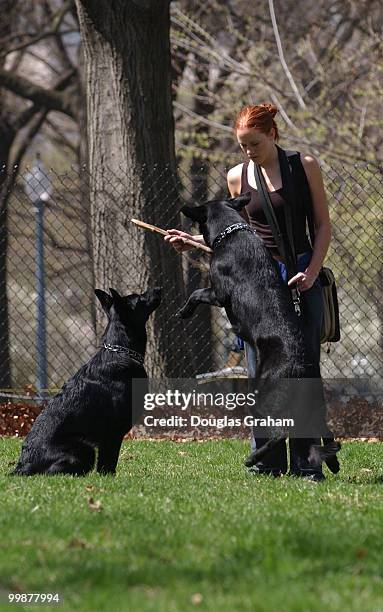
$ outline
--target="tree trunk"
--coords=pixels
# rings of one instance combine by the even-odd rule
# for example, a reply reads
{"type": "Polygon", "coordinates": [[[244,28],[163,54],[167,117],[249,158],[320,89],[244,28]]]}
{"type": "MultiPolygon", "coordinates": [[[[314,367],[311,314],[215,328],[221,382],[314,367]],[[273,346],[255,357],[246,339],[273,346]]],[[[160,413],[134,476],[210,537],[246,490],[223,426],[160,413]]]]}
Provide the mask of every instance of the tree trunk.
{"type": "MultiPolygon", "coordinates": [[[[200,359],[199,371],[203,372],[214,370],[213,355],[213,341],[212,318],[217,311],[209,306],[200,307],[198,332],[204,346],[203,359],[200,359]]],[[[209,160],[193,155],[190,166],[191,184],[191,190],[193,203],[200,203],[209,200],[209,160]]],[[[213,109],[211,103],[205,100],[206,92],[201,84],[208,82],[208,63],[201,61],[195,73],[196,85],[196,89],[193,101],[193,112],[202,117],[209,116],[213,109]]],[[[192,264],[195,260],[198,264],[199,253],[192,251],[190,253],[190,264],[187,277],[188,278],[187,293],[189,294],[199,288],[208,286],[210,283],[210,275],[209,270],[204,270],[192,264]]],[[[200,124],[194,128],[195,136],[201,135],[208,136],[209,129],[206,125],[200,124]]]]}
{"type": "MultiPolygon", "coordinates": [[[[8,167],[10,150],[14,136],[14,132],[10,124],[4,102],[4,90],[0,87],[0,388],[11,388],[11,371],[9,325],[9,313],[7,291],[7,258],[8,236],[7,195],[8,187],[8,173],[10,170],[8,167]]],[[[11,0],[3,0],[0,4],[3,16],[2,21],[2,36],[5,37],[11,33],[12,17],[12,4],[11,0]]],[[[4,58],[0,59],[0,69],[4,66],[4,58]]]]}
{"type": "Polygon", "coordinates": [[[7,257],[8,235],[7,210],[8,188],[8,157],[13,135],[4,116],[0,116],[0,224],[0,388],[11,388],[11,366],[10,353],[9,330],[9,315],[7,291],[7,257]]]}
{"type": "Polygon", "coordinates": [[[87,77],[87,104],[91,208],[95,283],[100,288],[114,287],[125,293],[143,291],[147,286],[162,285],[163,299],[149,331],[150,347],[148,358],[150,374],[176,377],[187,371],[189,359],[183,322],[171,317],[184,296],[180,257],[156,235],[136,228],[129,220],[135,217],[160,226],[179,227],[177,180],[175,174],[174,132],[171,98],[171,77],[169,31],[169,0],[115,1],[76,0],[86,61],[87,77]],[[166,329],[170,319],[173,329],[166,329]]]}

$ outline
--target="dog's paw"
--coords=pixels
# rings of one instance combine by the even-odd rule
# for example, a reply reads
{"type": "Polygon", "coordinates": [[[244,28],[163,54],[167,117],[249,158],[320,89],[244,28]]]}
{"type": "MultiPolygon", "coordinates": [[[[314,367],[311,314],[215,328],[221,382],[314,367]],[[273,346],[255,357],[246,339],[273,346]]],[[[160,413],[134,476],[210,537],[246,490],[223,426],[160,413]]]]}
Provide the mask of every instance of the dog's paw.
{"type": "Polygon", "coordinates": [[[337,474],[340,470],[340,464],[335,454],[334,456],[329,458],[325,459],[325,462],[327,466],[333,474],[337,474]]]}
{"type": "Polygon", "coordinates": [[[337,459],[336,454],[341,448],[341,444],[334,440],[322,445],[315,445],[311,446],[309,457],[309,463],[314,466],[320,466],[324,461],[326,464],[333,473],[337,473],[340,468],[339,463],[337,459]]]}
{"type": "Polygon", "coordinates": [[[244,465],[249,468],[253,466],[257,463],[258,460],[256,456],[256,452],[253,452],[248,456],[244,462],[244,465]]]}

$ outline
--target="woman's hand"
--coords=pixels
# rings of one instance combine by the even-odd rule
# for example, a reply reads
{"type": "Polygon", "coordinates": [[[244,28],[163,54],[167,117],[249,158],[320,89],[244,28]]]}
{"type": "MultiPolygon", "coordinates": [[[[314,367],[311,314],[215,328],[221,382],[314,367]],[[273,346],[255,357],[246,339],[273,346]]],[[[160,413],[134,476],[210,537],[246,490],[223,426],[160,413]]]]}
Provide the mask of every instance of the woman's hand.
{"type": "Polygon", "coordinates": [[[296,284],[297,289],[301,292],[306,291],[312,287],[317,277],[318,276],[307,269],[303,272],[299,272],[288,281],[288,286],[292,286],[292,285],[296,284]]]}
{"type": "Polygon", "coordinates": [[[164,236],[164,240],[174,248],[178,252],[182,252],[190,250],[194,248],[192,245],[185,243],[185,239],[192,240],[201,244],[205,244],[202,235],[192,235],[182,231],[175,229],[169,229],[166,236],[164,236]]]}

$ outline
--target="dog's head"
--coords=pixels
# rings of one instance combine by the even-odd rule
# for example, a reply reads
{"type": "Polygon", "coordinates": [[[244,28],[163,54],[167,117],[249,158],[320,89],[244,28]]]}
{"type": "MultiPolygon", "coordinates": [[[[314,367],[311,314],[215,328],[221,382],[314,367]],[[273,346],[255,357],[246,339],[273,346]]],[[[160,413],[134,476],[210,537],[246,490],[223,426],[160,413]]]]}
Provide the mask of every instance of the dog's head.
{"type": "Polygon", "coordinates": [[[217,234],[222,229],[217,230],[218,226],[222,224],[222,221],[227,224],[243,221],[239,213],[249,202],[251,198],[251,193],[246,193],[236,197],[219,200],[212,200],[198,206],[185,206],[180,209],[182,213],[193,221],[198,223],[200,231],[203,235],[206,243],[210,246],[217,234]]]}
{"type": "Polygon", "coordinates": [[[121,296],[114,288],[109,288],[110,294],[100,289],[95,289],[95,294],[108,317],[109,320],[114,312],[124,326],[134,326],[144,325],[152,312],[158,307],[161,301],[161,288],[156,287],[147,291],[142,294],[132,294],[125,296],[121,296]]]}

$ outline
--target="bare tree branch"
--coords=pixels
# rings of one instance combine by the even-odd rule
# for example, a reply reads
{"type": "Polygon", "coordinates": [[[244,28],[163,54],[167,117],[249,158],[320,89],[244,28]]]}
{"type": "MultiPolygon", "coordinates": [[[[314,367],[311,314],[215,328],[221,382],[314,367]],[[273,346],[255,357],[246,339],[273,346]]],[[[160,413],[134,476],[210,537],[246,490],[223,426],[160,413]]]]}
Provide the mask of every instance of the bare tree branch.
{"type": "Polygon", "coordinates": [[[88,254],[87,249],[73,246],[73,247],[66,244],[62,244],[56,240],[56,238],[53,233],[50,229],[46,227],[44,232],[49,240],[48,246],[66,252],[77,253],[81,255],[88,254]]]}
{"type": "Polygon", "coordinates": [[[30,38],[24,42],[14,46],[15,47],[7,48],[4,52],[0,54],[0,57],[4,57],[13,52],[18,51],[30,46],[34,45],[44,39],[51,36],[55,36],[58,31],[65,16],[68,11],[72,8],[73,4],[73,0],[67,0],[63,5],[56,13],[52,15],[52,24],[50,29],[42,32],[37,35],[30,38]]]}
{"type": "MultiPolygon", "coordinates": [[[[41,107],[45,107],[49,110],[53,110],[61,112],[76,120],[76,109],[70,96],[65,95],[66,92],[60,92],[46,89],[33,83],[24,77],[21,77],[6,70],[0,69],[0,85],[6,86],[10,90],[17,95],[26,99],[30,100],[41,107]]],[[[72,70],[69,76],[73,76],[74,72],[72,70]]],[[[65,77],[69,77],[68,73],[65,77]]]]}
{"type": "Polygon", "coordinates": [[[58,136],[53,136],[55,142],[57,143],[59,142],[68,148],[72,153],[77,154],[77,146],[72,143],[67,137],[65,133],[52,121],[50,119],[46,119],[46,125],[58,136]]]}
{"type": "Polygon", "coordinates": [[[13,152],[12,159],[10,165],[14,167],[18,167],[26,151],[31,144],[34,138],[39,131],[45,120],[48,113],[48,110],[43,110],[34,116],[28,128],[28,133],[23,137],[22,141],[15,152],[13,152]]]}
{"type": "Polygon", "coordinates": [[[215,127],[219,129],[224,132],[228,132],[233,133],[233,129],[230,127],[212,120],[206,118],[196,113],[190,109],[181,104],[177,102],[174,102],[174,107],[194,118],[196,118],[198,122],[207,125],[215,127]]]}
{"type": "Polygon", "coordinates": [[[300,93],[292,75],[288,67],[287,63],[285,59],[280,37],[279,34],[274,7],[273,0],[268,0],[269,4],[270,15],[272,23],[274,35],[276,40],[280,61],[286,75],[290,83],[291,87],[298,102],[301,108],[305,110],[306,105],[300,93]]]}

